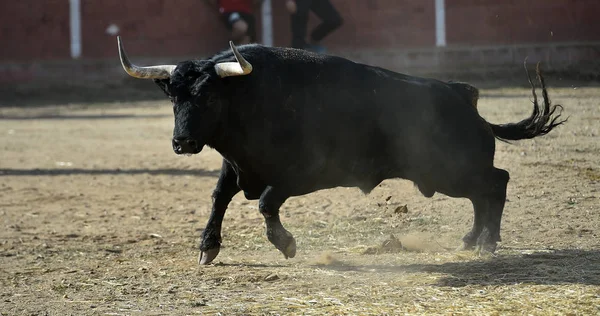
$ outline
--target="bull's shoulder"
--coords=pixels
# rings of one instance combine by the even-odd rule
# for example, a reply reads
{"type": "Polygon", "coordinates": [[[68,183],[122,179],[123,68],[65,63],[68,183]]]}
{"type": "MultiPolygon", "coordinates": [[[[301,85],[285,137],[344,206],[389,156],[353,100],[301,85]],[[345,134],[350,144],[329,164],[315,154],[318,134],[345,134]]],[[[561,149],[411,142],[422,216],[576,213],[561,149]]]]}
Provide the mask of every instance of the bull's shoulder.
{"type": "Polygon", "coordinates": [[[479,90],[475,87],[467,83],[461,82],[457,82],[449,81],[447,84],[477,110],[477,106],[479,95],[479,90]]]}

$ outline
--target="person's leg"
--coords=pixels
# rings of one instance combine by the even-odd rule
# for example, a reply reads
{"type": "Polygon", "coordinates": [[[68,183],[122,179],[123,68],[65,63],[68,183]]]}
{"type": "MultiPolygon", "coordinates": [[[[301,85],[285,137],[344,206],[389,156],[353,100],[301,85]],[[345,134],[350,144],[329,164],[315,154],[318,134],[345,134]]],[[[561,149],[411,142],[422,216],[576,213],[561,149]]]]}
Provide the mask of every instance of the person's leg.
{"type": "Polygon", "coordinates": [[[246,44],[250,42],[249,36],[247,34],[249,27],[248,23],[243,18],[241,13],[237,12],[225,12],[222,16],[227,28],[230,32],[230,39],[237,45],[246,44]]]}
{"type": "Polygon", "coordinates": [[[306,39],[307,27],[309,15],[309,11],[311,6],[312,0],[296,0],[296,12],[293,14],[291,14],[291,25],[292,41],[291,46],[294,48],[298,48],[303,49],[307,46],[306,39]]]}
{"type": "Polygon", "coordinates": [[[322,21],[311,33],[310,37],[310,41],[311,45],[315,46],[319,46],[321,40],[337,29],[343,24],[343,20],[339,13],[332,4],[329,0],[322,0],[318,1],[312,1],[311,9],[322,21]]]}
{"type": "Polygon", "coordinates": [[[245,20],[240,19],[233,24],[232,27],[231,37],[233,42],[237,45],[241,45],[250,43],[250,36],[247,35],[248,27],[248,22],[247,24],[245,20]]]}
{"type": "Polygon", "coordinates": [[[244,39],[244,44],[252,43],[257,42],[256,25],[256,20],[253,14],[245,13],[240,13],[241,16],[243,21],[245,21],[247,27],[245,32],[244,39]]]}

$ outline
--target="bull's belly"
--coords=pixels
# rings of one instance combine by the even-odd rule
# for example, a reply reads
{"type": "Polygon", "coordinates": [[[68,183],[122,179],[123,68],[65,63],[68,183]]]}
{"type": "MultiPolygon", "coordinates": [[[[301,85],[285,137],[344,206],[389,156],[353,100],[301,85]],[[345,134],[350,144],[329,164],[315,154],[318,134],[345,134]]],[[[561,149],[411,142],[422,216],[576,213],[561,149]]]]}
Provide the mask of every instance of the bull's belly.
{"type": "Polygon", "coordinates": [[[275,187],[279,186],[283,188],[293,196],[308,194],[315,191],[340,187],[356,187],[365,193],[369,193],[371,191],[384,180],[390,178],[398,178],[403,176],[401,170],[393,166],[382,164],[375,164],[371,163],[357,164],[350,166],[344,166],[339,164],[335,166],[324,166],[321,168],[317,168],[312,172],[306,172],[307,168],[297,167],[280,174],[280,176],[266,184],[275,187]]]}

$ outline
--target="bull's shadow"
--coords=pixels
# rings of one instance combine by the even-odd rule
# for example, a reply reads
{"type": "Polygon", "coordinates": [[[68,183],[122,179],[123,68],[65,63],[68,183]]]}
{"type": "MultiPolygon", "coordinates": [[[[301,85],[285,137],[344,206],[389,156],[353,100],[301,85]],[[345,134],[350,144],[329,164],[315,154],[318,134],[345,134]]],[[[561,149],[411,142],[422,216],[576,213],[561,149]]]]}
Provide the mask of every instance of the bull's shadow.
{"type": "Polygon", "coordinates": [[[355,271],[367,273],[393,272],[410,273],[441,273],[446,275],[438,280],[437,285],[442,286],[460,287],[470,285],[505,285],[521,283],[544,285],[563,284],[573,284],[600,285],[600,250],[586,250],[564,249],[550,252],[537,252],[532,254],[516,255],[500,255],[491,259],[465,262],[451,262],[440,264],[416,264],[391,266],[383,265],[344,265],[320,266],[318,267],[347,271],[355,271]]]}
{"type": "Polygon", "coordinates": [[[218,177],[220,173],[220,170],[191,169],[177,169],[173,168],[151,169],[123,169],[119,168],[113,169],[89,169],[71,168],[49,169],[6,169],[2,168],[0,171],[0,177],[5,176],[53,176],[76,175],[134,175],[139,174],[160,175],[183,176],[212,177],[218,177]]]}

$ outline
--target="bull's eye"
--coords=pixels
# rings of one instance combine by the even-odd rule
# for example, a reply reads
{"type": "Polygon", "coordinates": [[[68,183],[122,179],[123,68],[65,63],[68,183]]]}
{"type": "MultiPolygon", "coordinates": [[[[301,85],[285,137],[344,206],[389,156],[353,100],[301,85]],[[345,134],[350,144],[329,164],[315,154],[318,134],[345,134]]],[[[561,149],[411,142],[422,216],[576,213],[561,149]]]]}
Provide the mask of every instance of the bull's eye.
{"type": "Polygon", "coordinates": [[[209,96],[208,97],[206,103],[208,106],[212,106],[216,104],[218,101],[218,100],[215,96],[211,95],[209,96]]]}

